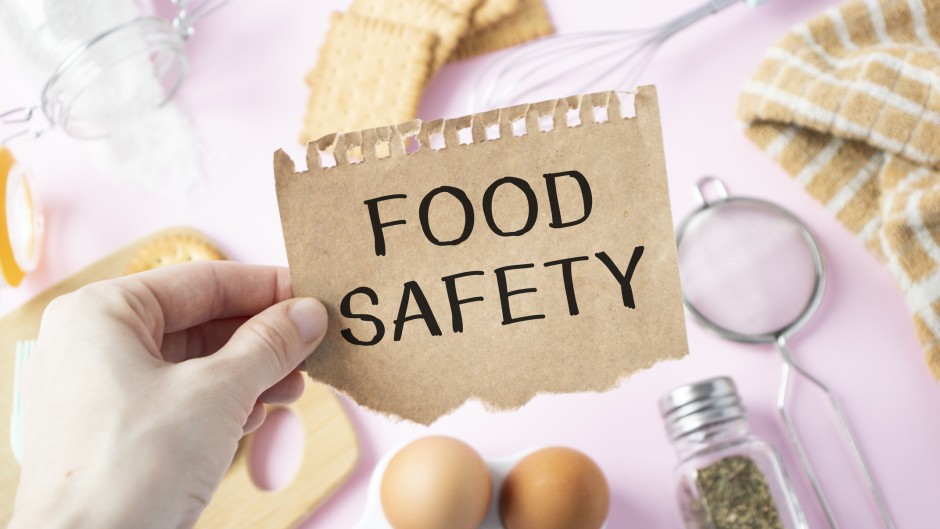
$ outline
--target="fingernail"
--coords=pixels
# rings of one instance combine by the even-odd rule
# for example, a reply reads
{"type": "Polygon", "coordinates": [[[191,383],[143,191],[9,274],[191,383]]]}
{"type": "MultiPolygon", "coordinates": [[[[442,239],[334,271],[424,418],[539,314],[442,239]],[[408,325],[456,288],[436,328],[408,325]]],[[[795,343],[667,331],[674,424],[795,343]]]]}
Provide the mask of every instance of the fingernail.
{"type": "Polygon", "coordinates": [[[300,336],[305,343],[311,342],[322,335],[325,329],[327,320],[325,310],[320,302],[312,298],[299,298],[288,308],[288,315],[298,332],[300,336]]]}

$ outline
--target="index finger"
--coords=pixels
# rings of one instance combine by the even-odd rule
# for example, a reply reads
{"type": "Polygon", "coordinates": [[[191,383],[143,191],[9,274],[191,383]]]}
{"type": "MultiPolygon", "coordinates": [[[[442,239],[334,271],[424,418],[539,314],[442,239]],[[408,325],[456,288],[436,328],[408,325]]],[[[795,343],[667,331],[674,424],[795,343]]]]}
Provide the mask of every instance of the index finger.
{"type": "Polygon", "coordinates": [[[289,271],[282,267],[242,264],[229,261],[200,261],[157,269],[117,279],[117,283],[135,296],[148,309],[163,315],[163,333],[176,332],[214,319],[252,316],[274,304],[293,297],[289,271]]]}

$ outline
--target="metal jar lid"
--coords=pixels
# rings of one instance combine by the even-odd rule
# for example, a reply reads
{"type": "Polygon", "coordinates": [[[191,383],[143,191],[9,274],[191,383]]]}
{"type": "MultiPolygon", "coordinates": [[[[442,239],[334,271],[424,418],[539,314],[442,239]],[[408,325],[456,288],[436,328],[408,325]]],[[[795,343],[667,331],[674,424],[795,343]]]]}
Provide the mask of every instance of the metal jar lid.
{"type": "Polygon", "coordinates": [[[745,412],[732,379],[728,377],[718,377],[677,388],[662,397],[659,402],[659,407],[670,440],[675,440],[705,427],[744,418],[745,412]]]}

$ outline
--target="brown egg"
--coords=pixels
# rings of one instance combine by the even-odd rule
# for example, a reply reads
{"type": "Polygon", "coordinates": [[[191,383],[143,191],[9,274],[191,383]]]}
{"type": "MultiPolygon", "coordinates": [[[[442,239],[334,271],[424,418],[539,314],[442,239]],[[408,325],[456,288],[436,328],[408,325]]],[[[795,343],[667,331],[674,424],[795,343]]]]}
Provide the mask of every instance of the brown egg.
{"type": "Polygon", "coordinates": [[[607,517],[610,501],[609,488],[603,472],[592,459],[577,450],[561,447],[553,447],[537,451],[522,459],[509,473],[501,488],[499,500],[500,515],[506,529],[599,529],[607,517]]]}
{"type": "Polygon", "coordinates": [[[492,497],[492,480],[487,465],[475,450],[461,441],[449,437],[433,436],[420,439],[409,444],[392,457],[383,476],[381,486],[381,502],[386,517],[394,529],[478,529],[486,515],[492,497]]]}

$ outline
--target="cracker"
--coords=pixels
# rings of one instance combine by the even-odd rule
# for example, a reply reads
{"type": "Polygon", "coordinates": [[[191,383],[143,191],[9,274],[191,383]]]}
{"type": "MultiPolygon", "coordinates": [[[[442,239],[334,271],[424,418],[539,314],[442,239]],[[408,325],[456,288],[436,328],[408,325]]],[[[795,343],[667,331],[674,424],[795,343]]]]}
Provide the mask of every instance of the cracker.
{"type": "Polygon", "coordinates": [[[125,274],[132,274],[170,265],[201,260],[221,260],[225,258],[220,251],[205,240],[191,235],[179,234],[171,234],[156,238],[139,249],[125,271],[125,274]]]}
{"type": "Polygon", "coordinates": [[[437,37],[432,32],[384,20],[350,14],[333,13],[330,27],[314,68],[305,78],[311,90],[304,126],[300,139],[302,144],[333,132],[356,131],[388,124],[404,122],[415,118],[422,91],[431,71],[437,37]]]}
{"type": "Polygon", "coordinates": [[[461,16],[469,21],[471,18],[473,13],[481,4],[482,0],[434,0],[438,3],[446,7],[455,13],[461,16]]]}
{"type": "Polygon", "coordinates": [[[521,0],[483,0],[482,4],[473,12],[471,26],[475,31],[491,25],[509,16],[520,8],[522,4],[521,0]]]}
{"type": "Polygon", "coordinates": [[[435,70],[447,62],[461,39],[467,31],[469,26],[467,18],[456,13],[434,0],[353,0],[348,12],[357,15],[380,19],[433,32],[437,37],[433,66],[435,70]]]}
{"type": "Polygon", "coordinates": [[[554,33],[554,27],[543,0],[522,0],[519,9],[514,13],[485,28],[467,35],[459,44],[452,60],[462,60],[486,53],[513,46],[554,33]]]}

